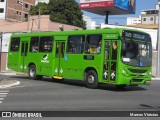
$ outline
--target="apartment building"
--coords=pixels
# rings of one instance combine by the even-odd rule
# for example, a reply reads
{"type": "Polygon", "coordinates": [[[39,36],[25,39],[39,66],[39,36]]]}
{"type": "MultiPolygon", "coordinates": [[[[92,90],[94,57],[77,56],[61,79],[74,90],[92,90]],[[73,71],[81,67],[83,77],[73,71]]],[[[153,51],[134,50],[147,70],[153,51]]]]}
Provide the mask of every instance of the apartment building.
{"type": "Polygon", "coordinates": [[[159,4],[158,6],[157,4],[155,9],[151,9],[143,10],[141,11],[141,15],[137,17],[127,17],[127,25],[141,25],[139,24],[144,25],[148,25],[146,26],[150,25],[155,26],[154,28],[158,28],[156,26],[158,25],[158,18],[159,8],[159,4]]]}
{"type": "Polygon", "coordinates": [[[144,24],[158,24],[158,10],[154,9],[149,9],[151,10],[143,10],[141,13],[141,23],[144,24]]]}
{"type": "Polygon", "coordinates": [[[11,21],[20,21],[22,22],[27,21],[29,15],[29,11],[32,5],[33,7],[35,4],[35,0],[0,0],[0,19],[3,19],[11,21]]]}
{"type": "Polygon", "coordinates": [[[5,19],[5,14],[6,16],[5,12],[6,14],[6,0],[0,0],[0,19],[5,19]]]}
{"type": "Polygon", "coordinates": [[[132,25],[141,24],[141,16],[136,16],[138,17],[127,17],[127,25],[132,25]]]}

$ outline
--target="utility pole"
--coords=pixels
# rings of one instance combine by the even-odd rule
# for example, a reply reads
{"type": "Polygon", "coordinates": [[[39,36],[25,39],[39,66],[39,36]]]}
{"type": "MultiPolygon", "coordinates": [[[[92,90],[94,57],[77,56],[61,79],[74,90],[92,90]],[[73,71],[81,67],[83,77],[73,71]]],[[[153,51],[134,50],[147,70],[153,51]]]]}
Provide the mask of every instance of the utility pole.
{"type": "Polygon", "coordinates": [[[160,78],[160,0],[158,0],[159,10],[159,20],[158,33],[158,44],[157,42],[158,46],[158,48],[157,51],[158,49],[157,56],[157,71],[156,69],[157,73],[156,77],[159,78],[160,78]]]}
{"type": "MultiPolygon", "coordinates": [[[[39,5],[39,9],[38,22],[38,30],[40,33],[40,29],[41,17],[41,7],[39,5]]],[[[39,4],[39,0],[38,0],[38,4],[39,4]]]]}
{"type": "Polygon", "coordinates": [[[2,55],[2,37],[3,33],[1,31],[0,34],[0,72],[2,67],[1,65],[3,64],[1,64],[2,60],[1,61],[2,55]]]}

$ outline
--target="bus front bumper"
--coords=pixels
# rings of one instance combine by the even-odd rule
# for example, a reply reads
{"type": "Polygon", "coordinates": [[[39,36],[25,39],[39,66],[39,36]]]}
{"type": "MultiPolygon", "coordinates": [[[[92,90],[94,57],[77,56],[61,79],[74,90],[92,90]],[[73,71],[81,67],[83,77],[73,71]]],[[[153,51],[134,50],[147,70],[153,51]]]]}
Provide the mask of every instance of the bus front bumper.
{"type": "Polygon", "coordinates": [[[128,77],[121,74],[119,74],[117,84],[121,85],[119,84],[133,85],[150,85],[151,83],[151,77],[144,76],[142,77],[138,77],[132,76],[128,77]]]}

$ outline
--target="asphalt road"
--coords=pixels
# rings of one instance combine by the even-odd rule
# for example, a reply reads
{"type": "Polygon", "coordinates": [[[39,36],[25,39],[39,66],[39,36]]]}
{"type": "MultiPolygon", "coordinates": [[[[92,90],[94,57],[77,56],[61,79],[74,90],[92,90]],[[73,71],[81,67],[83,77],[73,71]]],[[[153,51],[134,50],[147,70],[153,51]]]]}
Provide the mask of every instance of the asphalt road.
{"type": "Polygon", "coordinates": [[[77,81],[64,80],[63,82],[56,82],[49,78],[45,78],[42,80],[29,80],[27,76],[4,76],[0,75],[0,77],[6,79],[17,80],[21,82],[20,86],[4,89],[0,89],[1,93],[6,91],[6,95],[0,104],[0,111],[160,111],[160,93],[159,95],[160,87],[160,81],[156,80],[152,81],[150,86],[139,86],[137,87],[129,86],[124,89],[120,90],[115,87],[111,85],[102,85],[97,89],[89,89],[84,86],[83,82],[77,81]]]}

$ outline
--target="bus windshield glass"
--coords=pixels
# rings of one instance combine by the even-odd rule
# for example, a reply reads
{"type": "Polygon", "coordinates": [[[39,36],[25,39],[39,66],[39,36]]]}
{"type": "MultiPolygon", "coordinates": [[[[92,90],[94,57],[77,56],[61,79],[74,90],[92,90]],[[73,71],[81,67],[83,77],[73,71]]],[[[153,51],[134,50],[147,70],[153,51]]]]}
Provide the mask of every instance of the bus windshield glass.
{"type": "Polygon", "coordinates": [[[123,40],[122,43],[122,47],[121,56],[123,63],[133,66],[137,66],[140,67],[145,66],[143,67],[147,66],[151,66],[152,50],[151,43],[147,42],[140,41],[130,40],[123,40]]]}

